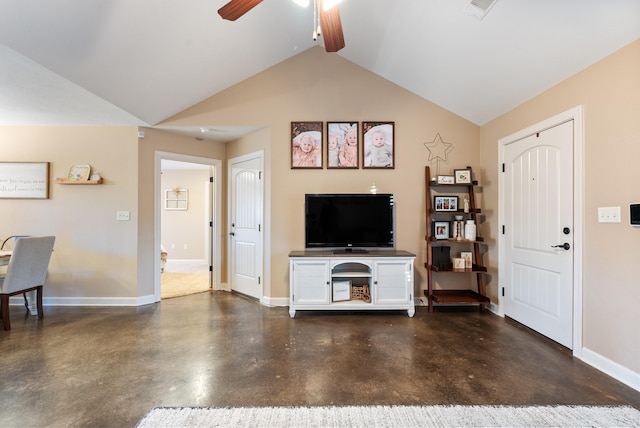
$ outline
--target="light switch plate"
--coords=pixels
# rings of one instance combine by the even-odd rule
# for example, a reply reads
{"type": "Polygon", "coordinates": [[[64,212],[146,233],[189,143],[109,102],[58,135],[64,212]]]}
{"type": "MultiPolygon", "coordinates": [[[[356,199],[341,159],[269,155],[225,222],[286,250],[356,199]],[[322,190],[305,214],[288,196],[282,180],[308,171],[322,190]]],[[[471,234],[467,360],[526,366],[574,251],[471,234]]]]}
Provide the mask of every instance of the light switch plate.
{"type": "Polygon", "coordinates": [[[128,211],[117,211],[116,216],[116,220],[119,221],[129,221],[130,219],[130,212],[128,211]]]}
{"type": "Polygon", "coordinates": [[[620,207],[598,207],[598,223],[620,223],[621,221],[620,207]]]}

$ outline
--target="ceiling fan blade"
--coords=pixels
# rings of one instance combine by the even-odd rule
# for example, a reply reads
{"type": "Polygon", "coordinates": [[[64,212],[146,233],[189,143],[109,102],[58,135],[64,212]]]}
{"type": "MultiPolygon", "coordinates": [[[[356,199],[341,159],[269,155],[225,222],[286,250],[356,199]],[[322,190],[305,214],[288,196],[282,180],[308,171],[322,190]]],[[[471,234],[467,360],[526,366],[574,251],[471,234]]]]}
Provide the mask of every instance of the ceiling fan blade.
{"type": "Polygon", "coordinates": [[[326,51],[329,52],[336,52],[345,47],[344,37],[340,18],[339,9],[337,5],[326,11],[323,9],[322,0],[320,0],[319,11],[320,24],[326,51]]]}
{"type": "Polygon", "coordinates": [[[232,21],[235,21],[253,8],[257,5],[263,1],[261,0],[231,0],[217,11],[222,18],[232,21]]]}

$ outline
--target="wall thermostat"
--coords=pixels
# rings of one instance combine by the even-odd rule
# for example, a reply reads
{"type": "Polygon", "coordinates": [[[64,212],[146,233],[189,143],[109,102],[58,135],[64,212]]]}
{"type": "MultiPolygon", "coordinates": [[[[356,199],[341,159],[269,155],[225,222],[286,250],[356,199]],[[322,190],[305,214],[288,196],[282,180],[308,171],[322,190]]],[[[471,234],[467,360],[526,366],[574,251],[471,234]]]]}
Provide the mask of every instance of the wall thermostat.
{"type": "Polygon", "coordinates": [[[630,225],[635,226],[640,226],[640,202],[638,203],[631,203],[630,206],[630,225]]]}

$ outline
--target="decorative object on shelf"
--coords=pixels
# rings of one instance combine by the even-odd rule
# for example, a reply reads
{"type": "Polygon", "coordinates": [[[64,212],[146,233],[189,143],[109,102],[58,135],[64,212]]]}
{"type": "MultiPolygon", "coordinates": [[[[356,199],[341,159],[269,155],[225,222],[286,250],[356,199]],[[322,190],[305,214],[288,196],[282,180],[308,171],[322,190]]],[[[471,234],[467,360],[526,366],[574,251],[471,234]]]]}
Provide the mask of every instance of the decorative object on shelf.
{"type": "Polygon", "coordinates": [[[476,225],[474,221],[475,220],[470,219],[466,221],[465,229],[465,239],[471,241],[475,241],[476,239],[476,225]]]}
{"type": "Polygon", "coordinates": [[[439,240],[448,239],[450,236],[450,223],[447,221],[434,221],[433,224],[434,232],[434,237],[439,240]]]}
{"type": "Polygon", "coordinates": [[[454,233],[453,238],[458,241],[462,240],[464,236],[464,225],[463,216],[461,215],[457,215],[455,216],[454,229],[454,233]]]}
{"type": "Polygon", "coordinates": [[[338,168],[358,168],[359,156],[359,133],[358,122],[349,121],[351,122],[327,122],[327,169],[338,168]]]}
{"type": "Polygon", "coordinates": [[[470,207],[470,201],[468,196],[465,196],[464,199],[464,211],[465,213],[469,213],[470,207]]]}
{"type": "Polygon", "coordinates": [[[447,159],[448,155],[454,148],[452,144],[444,142],[441,137],[439,133],[438,133],[432,142],[424,143],[425,146],[429,152],[429,156],[428,159],[429,163],[434,164],[435,162],[436,170],[436,175],[440,174],[440,162],[448,163],[447,159]]]}
{"type": "Polygon", "coordinates": [[[336,302],[341,301],[346,301],[351,300],[351,280],[333,280],[333,288],[332,301],[336,302]]]}
{"type": "Polygon", "coordinates": [[[450,246],[440,246],[438,247],[433,247],[432,252],[433,250],[432,259],[432,266],[440,270],[446,270],[451,268],[450,246]]]}
{"type": "Polygon", "coordinates": [[[394,154],[395,149],[394,140],[394,122],[363,122],[363,168],[394,169],[394,154]]]}
{"type": "Polygon", "coordinates": [[[377,188],[375,184],[375,181],[372,186],[370,188],[370,193],[373,194],[377,194],[377,188]]]}
{"type": "Polygon", "coordinates": [[[304,168],[308,169],[313,168],[322,169],[323,165],[322,147],[323,135],[322,137],[323,122],[291,122],[291,169],[304,168]]]}
{"type": "Polygon", "coordinates": [[[0,198],[7,199],[49,199],[49,162],[0,162],[0,198]]]}
{"type": "Polygon", "coordinates": [[[78,164],[77,165],[73,165],[70,169],[67,177],[68,181],[84,181],[89,179],[91,168],[88,164],[78,164]]]}
{"type": "Polygon", "coordinates": [[[460,257],[465,260],[465,268],[468,269],[472,269],[473,264],[472,263],[472,255],[473,253],[469,251],[465,251],[460,253],[460,257]]]}
{"type": "Polygon", "coordinates": [[[165,189],[165,210],[188,210],[188,189],[184,189],[179,187],[172,189],[165,189]]]}
{"type": "Polygon", "coordinates": [[[91,175],[90,180],[95,181],[100,181],[102,178],[100,173],[99,172],[95,172],[91,175]]]}
{"type": "Polygon", "coordinates": [[[435,211],[449,212],[454,211],[458,211],[458,196],[434,196],[434,207],[435,211]]]}
{"type": "Polygon", "coordinates": [[[457,271],[464,271],[465,269],[465,260],[462,258],[454,258],[452,259],[453,263],[453,269],[457,271]]]}
{"type": "Polygon", "coordinates": [[[371,296],[369,286],[368,284],[357,285],[353,284],[351,286],[351,300],[360,300],[366,303],[371,303],[371,296]]]}
{"type": "Polygon", "coordinates": [[[455,182],[457,184],[468,184],[472,183],[471,170],[469,169],[456,169],[454,170],[455,182]]]}
{"type": "Polygon", "coordinates": [[[437,183],[440,184],[453,184],[455,183],[455,179],[454,176],[448,175],[438,175],[437,178],[437,183]]]}

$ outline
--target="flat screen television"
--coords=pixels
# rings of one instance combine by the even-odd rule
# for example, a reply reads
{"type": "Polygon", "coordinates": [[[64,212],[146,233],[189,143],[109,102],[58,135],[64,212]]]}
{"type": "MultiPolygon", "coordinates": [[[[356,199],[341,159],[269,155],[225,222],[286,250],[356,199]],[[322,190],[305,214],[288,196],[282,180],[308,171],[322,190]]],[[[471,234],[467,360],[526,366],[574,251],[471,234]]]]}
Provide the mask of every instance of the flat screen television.
{"type": "Polygon", "coordinates": [[[305,194],[305,248],[310,249],[330,249],[336,252],[366,251],[370,249],[389,248],[394,248],[395,244],[394,235],[394,198],[392,194],[305,194]]]}

